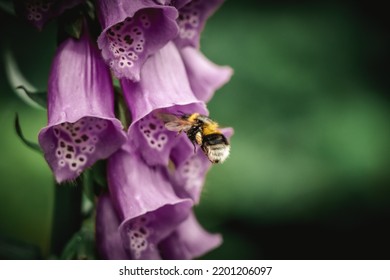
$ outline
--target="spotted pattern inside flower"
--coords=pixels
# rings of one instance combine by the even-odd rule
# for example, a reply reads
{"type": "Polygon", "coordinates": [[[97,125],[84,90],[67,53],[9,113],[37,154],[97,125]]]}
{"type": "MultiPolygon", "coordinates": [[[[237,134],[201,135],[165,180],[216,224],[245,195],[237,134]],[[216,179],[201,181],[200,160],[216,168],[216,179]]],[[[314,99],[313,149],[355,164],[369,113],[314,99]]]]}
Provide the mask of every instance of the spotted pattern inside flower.
{"type": "Polygon", "coordinates": [[[200,159],[195,155],[192,156],[192,157],[185,161],[183,165],[178,168],[177,172],[179,172],[182,178],[186,181],[184,185],[185,190],[190,192],[192,190],[199,188],[202,184],[202,163],[200,159]]]}
{"type": "Polygon", "coordinates": [[[152,114],[140,119],[138,123],[138,127],[140,131],[144,137],[150,147],[151,148],[160,151],[164,149],[164,147],[168,141],[168,137],[166,133],[165,134],[166,130],[164,126],[162,121],[152,114]]]}
{"type": "Polygon", "coordinates": [[[35,0],[33,1],[29,1],[25,2],[25,6],[27,14],[27,18],[28,20],[37,22],[42,20],[44,14],[48,12],[54,1],[52,0],[35,0]]]}
{"type": "Polygon", "coordinates": [[[148,238],[150,234],[150,230],[148,229],[146,225],[148,221],[147,216],[143,216],[139,218],[134,220],[130,226],[130,228],[127,234],[128,234],[129,242],[130,249],[132,253],[134,258],[138,259],[141,257],[141,253],[146,250],[149,244],[147,238],[148,238]]]}
{"type": "Polygon", "coordinates": [[[67,168],[77,173],[81,173],[83,166],[85,166],[88,160],[94,153],[98,142],[103,131],[107,129],[108,125],[108,121],[102,119],[91,117],[85,117],[74,123],[65,122],[53,127],[54,134],[57,140],[57,144],[55,152],[59,168],[67,168]]]}
{"type": "Polygon", "coordinates": [[[199,0],[192,0],[192,1],[179,10],[179,16],[177,20],[177,21],[179,28],[179,37],[182,39],[193,39],[197,33],[200,23],[200,16],[201,12],[200,8],[199,0]]]}
{"type": "Polygon", "coordinates": [[[113,26],[106,32],[109,42],[109,48],[113,56],[109,62],[111,67],[129,68],[133,67],[134,63],[138,60],[138,56],[144,51],[146,40],[143,32],[151,27],[151,22],[149,19],[148,15],[141,13],[132,18],[128,17],[123,21],[113,26]]]}

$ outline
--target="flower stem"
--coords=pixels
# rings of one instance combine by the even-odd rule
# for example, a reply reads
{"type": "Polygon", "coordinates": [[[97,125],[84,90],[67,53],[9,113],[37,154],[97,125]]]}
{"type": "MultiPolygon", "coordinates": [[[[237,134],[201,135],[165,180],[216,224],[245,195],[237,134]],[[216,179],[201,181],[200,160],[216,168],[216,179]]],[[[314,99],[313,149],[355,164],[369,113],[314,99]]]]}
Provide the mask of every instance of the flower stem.
{"type": "Polygon", "coordinates": [[[81,224],[81,211],[82,183],[80,179],[75,182],[71,183],[56,184],[55,187],[54,208],[52,228],[51,253],[57,256],[59,256],[67,242],[68,242],[75,232],[79,231],[81,224]]]}

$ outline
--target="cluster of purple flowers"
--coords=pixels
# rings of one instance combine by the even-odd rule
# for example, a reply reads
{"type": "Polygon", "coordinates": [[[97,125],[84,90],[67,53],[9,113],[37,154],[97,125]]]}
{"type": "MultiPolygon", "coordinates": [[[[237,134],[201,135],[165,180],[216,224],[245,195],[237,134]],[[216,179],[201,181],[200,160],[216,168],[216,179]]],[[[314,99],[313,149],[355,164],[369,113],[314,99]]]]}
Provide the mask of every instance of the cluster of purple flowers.
{"type": "MultiPolygon", "coordinates": [[[[69,37],[59,45],[52,63],[48,86],[48,125],[39,132],[39,143],[58,183],[73,180],[98,160],[107,159],[107,179],[109,192],[98,197],[96,213],[96,243],[101,257],[108,259],[188,259],[195,258],[220,245],[222,240],[220,235],[207,233],[198,223],[192,209],[198,203],[206,174],[211,164],[200,148],[195,151],[192,144],[185,135],[177,136],[175,132],[168,131],[154,112],[161,110],[172,113],[182,112],[208,114],[206,102],[210,100],[215,91],[229,80],[232,74],[231,68],[213,64],[199,50],[199,37],[208,17],[222,4],[223,0],[96,0],[95,7],[102,30],[96,41],[90,34],[87,21],[84,21],[80,39],[69,37]],[[131,117],[131,123],[126,132],[114,112],[115,99],[112,74],[119,81],[122,93],[131,117]]],[[[40,29],[48,19],[84,1],[33,0],[17,4],[20,12],[40,29]]],[[[233,134],[232,129],[224,129],[224,133],[228,138],[233,134]]]]}

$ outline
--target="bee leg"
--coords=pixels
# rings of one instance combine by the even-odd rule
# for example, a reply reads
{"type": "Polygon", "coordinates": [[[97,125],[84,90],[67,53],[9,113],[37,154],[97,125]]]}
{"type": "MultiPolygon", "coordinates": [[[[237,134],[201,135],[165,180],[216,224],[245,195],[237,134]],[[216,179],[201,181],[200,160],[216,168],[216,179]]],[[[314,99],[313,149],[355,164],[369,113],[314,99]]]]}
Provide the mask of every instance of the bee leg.
{"type": "Polygon", "coordinates": [[[180,135],[181,134],[183,130],[181,130],[177,132],[176,137],[180,135]]]}

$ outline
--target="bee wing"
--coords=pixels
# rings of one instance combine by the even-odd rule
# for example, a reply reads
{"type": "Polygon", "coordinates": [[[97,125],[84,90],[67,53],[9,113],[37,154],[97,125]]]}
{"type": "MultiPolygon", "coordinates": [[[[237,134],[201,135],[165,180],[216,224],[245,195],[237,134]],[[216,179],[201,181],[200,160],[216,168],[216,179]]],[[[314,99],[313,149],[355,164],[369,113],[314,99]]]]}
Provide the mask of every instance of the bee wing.
{"type": "Polygon", "coordinates": [[[165,123],[172,122],[179,120],[180,120],[178,116],[172,114],[160,112],[157,112],[155,115],[165,123]]]}
{"type": "Polygon", "coordinates": [[[162,113],[158,113],[158,117],[165,123],[165,126],[168,130],[177,132],[186,131],[191,128],[191,123],[177,116],[172,114],[162,113]]]}
{"type": "Polygon", "coordinates": [[[188,125],[180,123],[175,121],[176,122],[169,122],[165,124],[165,126],[168,130],[177,132],[186,131],[190,129],[191,127],[191,125],[188,125]]]}

